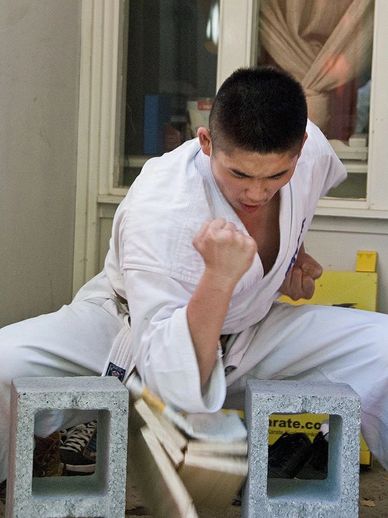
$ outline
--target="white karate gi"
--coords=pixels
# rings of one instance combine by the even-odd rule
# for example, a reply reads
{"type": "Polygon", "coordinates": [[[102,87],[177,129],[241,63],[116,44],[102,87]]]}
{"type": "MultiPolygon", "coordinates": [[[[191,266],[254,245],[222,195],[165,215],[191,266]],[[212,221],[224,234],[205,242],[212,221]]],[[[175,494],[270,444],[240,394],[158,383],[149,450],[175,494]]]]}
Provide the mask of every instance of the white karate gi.
{"type": "MultiPolygon", "coordinates": [[[[280,285],[296,257],[312,219],[319,197],[345,178],[344,168],[319,130],[310,122],[307,128],[308,136],[291,182],[280,190],[280,250],[272,269],[264,276],[259,255],[234,290],[222,332],[229,336],[223,357],[219,357],[207,386],[201,390],[199,373],[186,315],[187,305],[204,269],[203,260],[192,245],[193,238],[205,220],[221,217],[233,222],[244,233],[245,228],[218,188],[211,173],[209,159],[202,152],[196,139],[161,157],[149,161],[116,212],[104,271],[86,284],[79,292],[72,303],[55,313],[0,329],[0,481],[6,476],[4,466],[7,450],[9,421],[8,412],[10,379],[25,375],[86,375],[103,373],[111,363],[129,373],[134,364],[147,385],[172,405],[190,412],[215,411],[221,407],[226,397],[228,406],[241,405],[246,377],[253,376],[263,379],[291,379],[326,380],[349,383],[362,397],[363,433],[373,453],[388,469],[388,316],[357,310],[316,306],[293,307],[275,303],[280,285]],[[130,323],[124,306],[118,302],[115,292],[128,300],[130,323]]],[[[71,421],[56,411],[38,423],[38,432],[43,435],[71,421]]],[[[72,415],[73,423],[80,417],[72,415]]]]}

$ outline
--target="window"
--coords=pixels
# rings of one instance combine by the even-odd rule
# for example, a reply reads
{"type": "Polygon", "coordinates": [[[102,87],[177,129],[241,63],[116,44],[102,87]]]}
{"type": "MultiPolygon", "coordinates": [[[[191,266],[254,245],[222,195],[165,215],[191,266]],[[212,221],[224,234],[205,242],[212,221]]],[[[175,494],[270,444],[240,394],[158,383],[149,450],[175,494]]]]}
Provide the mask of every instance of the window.
{"type": "Polygon", "coordinates": [[[374,1],[344,0],[329,3],[325,0],[298,0],[298,2],[286,2],[282,0],[262,0],[260,4],[259,19],[259,63],[274,64],[292,73],[301,83],[305,89],[310,119],[320,127],[349,171],[347,180],[337,188],[328,193],[328,197],[363,200],[367,197],[368,146],[373,29],[374,1]]]}
{"type": "Polygon", "coordinates": [[[258,63],[273,63],[289,71],[303,84],[307,96],[310,118],[322,129],[348,170],[348,180],[332,191],[321,201],[317,214],[375,217],[388,217],[388,196],[382,193],[388,192],[386,165],[388,159],[384,137],[388,129],[388,118],[386,85],[387,77],[387,55],[385,51],[387,40],[388,4],[382,0],[339,0],[332,2],[321,0],[299,0],[293,3],[282,0],[260,0],[258,32],[258,63]]]}
{"type": "Polygon", "coordinates": [[[138,171],[148,153],[144,153],[144,117],[145,95],[170,97],[170,126],[158,137],[171,146],[178,135],[186,134],[187,101],[212,98],[214,88],[237,67],[259,62],[275,62],[291,71],[312,90],[308,92],[310,110],[314,121],[313,108],[319,118],[315,119],[327,134],[349,171],[349,180],[321,202],[320,214],[388,217],[388,174],[385,167],[388,162],[388,147],[385,142],[388,131],[388,53],[388,3],[384,0],[299,0],[295,2],[280,0],[203,0],[132,2],[83,0],[83,8],[90,20],[92,39],[84,38],[85,68],[92,63],[91,71],[87,70],[90,85],[89,152],[96,146],[99,172],[98,198],[101,202],[108,196],[122,196],[138,171]],[[283,15],[282,30],[272,21],[281,22],[272,14],[275,8],[283,15]],[[295,67],[303,61],[306,73],[302,79],[295,67]],[[319,47],[321,58],[310,67],[314,55],[311,48],[316,52],[319,47]],[[173,51],[165,63],[161,56],[173,47],[173,51]],[[217,54],[215,54],[217,19],[219,15],[217,54]],[[299,12],[288,13],[289,5],[297,6],[299,12]],[[172,71],[174,62],[180,69],[176,76],[172,71]],[[185,51],[176,49],[180,40],[185,51]],[[191,77],[186,63],[192,64],[191,77]],[[185,22],[186,32],[178,27],[185,22]],[[328,69],[333,77],[328,84],[328,69]],[[134,58],[139,53],[143,54],[142,59],[134,58]],[[317,90],[319,95],[310,95],[317,90]]]}
{"type": "Polygon", "coordinates": [[[257,4],[255,0],[130,0],[82,0],[81,63],[78,141],[77,192],[73,288],[74,292],[101,268],[110,234],[111,221],[117,205],[123,198],[146,158],[171,148],[187,137],[206,113],[217,86],[236,68],[255,62],[256,44],[256,12],[257,4]],[[150,110],[153,103],[167,108],[165,117],[159,118],[157,141],[161,147],[145,147],[144,136],[145,118],[144,109],[150,110]]]}
{"type": "Polygon", "coordinates": [[[170,151],[185,141],[195,136],[197,127],[207,124],[213,97],[216,91],[217,59],[219,32],[219,0],[147,0],[147,2],[128,2],[125,14],[124,48],[126,79],[126,84],[122,96],[123,101],[121,115],[123,119],[122,132],[120,169],[115,179],[116,186],[126,186],[130,185],[148,158],[170,151]]]}

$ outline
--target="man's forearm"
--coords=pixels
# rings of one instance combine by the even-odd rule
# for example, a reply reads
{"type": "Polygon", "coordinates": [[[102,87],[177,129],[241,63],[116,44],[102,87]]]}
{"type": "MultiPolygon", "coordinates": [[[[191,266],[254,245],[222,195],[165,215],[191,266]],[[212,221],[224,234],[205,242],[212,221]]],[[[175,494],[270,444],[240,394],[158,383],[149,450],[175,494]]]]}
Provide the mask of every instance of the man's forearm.
{"type": "Polygon", "coordinates": [[[206,384],[216,363],[217,357],[218,342],[235,285],[233,281],[219,276],[206,270],[205,271],[188,305],[187,312],[188,324],[195,349],[199,368],[202,386],[206,384]]]}
{"type": "Polygon", "coordinates": [[[196,352],[202,386],[206,384],[216,363],[218,342],[234,288],[242,276],[250,267],[257,249],[256,242],[250,237],[239,231],[234,224],[220,218],[211,221],[205,222],[193,240],[193,245],[202,257],[205,264],[205,271],[199,283],[188,304],[187,315],[191,336],[196,352]]]}

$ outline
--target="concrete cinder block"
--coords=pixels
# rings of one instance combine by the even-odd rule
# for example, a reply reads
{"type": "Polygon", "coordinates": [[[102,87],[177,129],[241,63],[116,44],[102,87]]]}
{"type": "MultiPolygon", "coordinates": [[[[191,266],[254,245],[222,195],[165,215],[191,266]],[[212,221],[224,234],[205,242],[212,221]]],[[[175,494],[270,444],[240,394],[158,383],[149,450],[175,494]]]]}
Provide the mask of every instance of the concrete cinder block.
{"type": "Polygon", "coordinates": [[[6,518],[36,518],[93,517],[120,518],[125,516],[125,499],[127,447],[128,411],[128,390],[115,377],[74,377],[48,378],[21,378],[14,380],[11,395],[11,416],[10,455],[7,486],[6,518]],[[50,409],[63,410],[67,409],[98,410],[97,456],[95,473],[89,476],[37,478],[32,477],[34,429],[34,419],[37,412],[50,409]]]}
{"type": "Polygon", "coordinates": [[[290,381],[271,381],[249,380],[247,386],[245,412],[247,421],[249,448],[249,471],[243,499],[242,514],[243,518],[324,518],[328,517],[353,518],[358,517],[359,477],[360,401],[358,396],[347,384],[317,383],[290,381]],[[330,415],[329,421],[330,429],[328,469],[328,477],[323,480],[308,480],[268,478],[268,436],[269,416],[274,413],[326,413],[330,415]]]}

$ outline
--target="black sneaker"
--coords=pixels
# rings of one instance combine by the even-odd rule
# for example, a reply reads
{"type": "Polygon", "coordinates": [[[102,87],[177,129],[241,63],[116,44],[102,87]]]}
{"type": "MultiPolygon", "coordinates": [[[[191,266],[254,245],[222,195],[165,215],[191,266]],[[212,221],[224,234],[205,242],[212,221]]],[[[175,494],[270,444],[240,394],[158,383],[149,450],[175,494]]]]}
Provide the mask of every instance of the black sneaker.
{"type": "Polygon", "coordinates": [[[7,481],[5,479],[4,481],[0,483],[0,502],[2,502],[5,506],[6,500],[6,485],[7,481]]]}
{"type": "Polygon", "coordinates": [[[303,433],[296,433],[290,434],[286,432],[280,436],[280,437],[273,445],[269,446],[268,453],[268,478],[294,478],[311,455],[311,442],[307,435],[303,433]]]}
{"type": "Polygon", "coordinates": [[[324,434],[320,431],[315,437],[311,446],[311,453],[310,457],[297,475],[297,479],[326,479],[328,472],[328,451],[329,445],[326,438],[328,434],[324,434]]]}
{"type": "Polygon", "coordinates": [[[96,421],[92,421],[88,423],[75,426],[62,432],[62,444],[60,448],[60,457],[64,467],[64,475],[86,475],[94,473],[96,465],[96,438],[97,430],[96,421]]]}
{"type": "Polygon", "coordinates": [[[55,432],[46,438],[34,437],[35,444],[33,456],[33,477],[44,477],[61,476],[63,471],[63,466],[60,457],[60,442],[61,436],[59,432],[55,432]]]}

